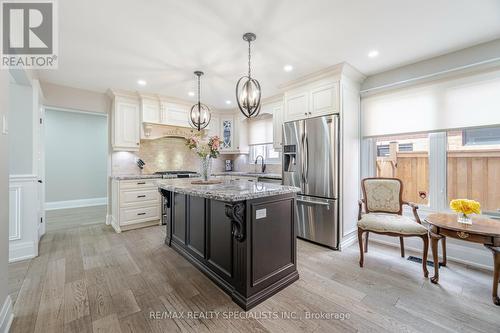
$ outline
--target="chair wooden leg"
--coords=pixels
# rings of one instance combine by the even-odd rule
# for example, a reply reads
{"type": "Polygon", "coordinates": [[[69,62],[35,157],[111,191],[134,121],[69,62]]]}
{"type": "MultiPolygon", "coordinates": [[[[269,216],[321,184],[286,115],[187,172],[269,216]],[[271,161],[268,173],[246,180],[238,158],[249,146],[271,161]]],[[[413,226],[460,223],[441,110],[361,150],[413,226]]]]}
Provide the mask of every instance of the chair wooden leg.
{"type": "Polygon", "coordinates": [[[364,262],[364,258],[363,241],[363,230],[360,228],[358,228],[358,239],[360,254],[360,258],[359,263],[360,267],[363,267],[364,262]]]}
{"type": "Polygon", "coordinates": [[[428,235],[424,235],[423,237],[422,235],[423,245],[423,256],[422,261],[423,267],[424,277],[427,278],[429,273],[427,267],[427,261],[429,244],[429,240],[428,235]]]}
{"type": "Polygon", "coordinates": [[[400,241],[401,257],[403,257],[404,259],[405,255],[404,242],[403,237],[399,237],[400,241]]]}
{"type": "Polygon", "coordinates": [[[446,266],[447,265],[447,261],[446,246],[446,237],[443,237],[441,241],[442,243],[442,252],[443,260],[441,264],[442,266],[446,266]]]}
{"type": "Polygon", "coordinates": [[[366,232],[365,241],[365,245],[364,252],[367,253],[368,251],[368,246],[369,232],[366,232]]]}

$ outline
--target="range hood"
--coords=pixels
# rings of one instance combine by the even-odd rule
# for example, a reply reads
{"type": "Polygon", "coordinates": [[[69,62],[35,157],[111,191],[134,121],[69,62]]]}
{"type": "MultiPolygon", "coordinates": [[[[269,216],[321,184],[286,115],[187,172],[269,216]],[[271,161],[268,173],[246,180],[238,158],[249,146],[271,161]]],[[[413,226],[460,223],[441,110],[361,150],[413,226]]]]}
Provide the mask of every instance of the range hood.
{"type": "Polygon", "coordinates": [[[186,139],[198,134],[199,133],[204,133],[204,131],[199,132],[196,130],[191,128],[185,127],[166,125],[154,123],[143,122],[143,130],[141,134],[141,139],[150,140],[161,138],[169,137],[174,138],[182,138],[186,139]]]}

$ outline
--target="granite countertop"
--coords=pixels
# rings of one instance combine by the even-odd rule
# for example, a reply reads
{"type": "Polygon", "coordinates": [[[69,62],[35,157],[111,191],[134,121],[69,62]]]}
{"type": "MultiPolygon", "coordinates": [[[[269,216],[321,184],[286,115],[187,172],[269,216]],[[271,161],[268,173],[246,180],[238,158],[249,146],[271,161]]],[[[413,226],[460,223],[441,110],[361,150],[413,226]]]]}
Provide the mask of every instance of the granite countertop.
{"type": "Polygon", "coordinates": [[[278,173],[265,173],[247,172],[229,171],[227,172],[217,172],[212,174],[215,176],[226,176],[224,175],[231,176],[241,176],[252,177],[261,178],[276,179],[281,180],[282,178],[282,174],[278,173]]]}
{"type": "Polygon", "coordinates": [[[173,179],[171,180],[161,180],[157,182],[159,188],[169,191],[212,199],[230,202],[240,201],[278,195],[292,193],[296,193],[300,192],[300,188],[291,186],[285,186],[277,184],[268,183],[241,181],[226,181],[220,184],[202,185],[192,184],[192,179],[173,179]]]}
{"type": "Polygon", "coordinates": [[[162,177],[161,175],[149,174],[126,174],[124,175],[115,175],[111,176],[112,179],[117,180],[129,180],[148,179],[161,179],[162,177]]]}
{"type": "MultiPolygon", "coordinates": [[[[177,179],[177,176],[173,174],[168,175],[148,174],[131,174],[127,175],[117,175],[111,176],[112,179],[117,180],[129,180],[148,179],[177,179]]],[[[194,178],[199,177],[199,174],[190,174],[189,176],[190,178],[194,178]]]]}

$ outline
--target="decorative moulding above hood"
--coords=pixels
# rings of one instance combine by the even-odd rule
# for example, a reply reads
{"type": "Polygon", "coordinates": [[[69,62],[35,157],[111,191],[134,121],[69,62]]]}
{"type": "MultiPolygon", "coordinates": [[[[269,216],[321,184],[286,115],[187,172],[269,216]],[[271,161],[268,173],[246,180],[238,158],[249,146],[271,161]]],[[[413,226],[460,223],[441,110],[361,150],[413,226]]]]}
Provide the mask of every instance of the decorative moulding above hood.
{"type": "Polygon", "coordinates": [[[194,129],[190,128],[165,125],[144,122],[143,125],[143,132],[142,139],[152,140],[160,138],[181,138],[186,139],[191,137],[195,135],[199,135],[199,132],[194,129]]]}

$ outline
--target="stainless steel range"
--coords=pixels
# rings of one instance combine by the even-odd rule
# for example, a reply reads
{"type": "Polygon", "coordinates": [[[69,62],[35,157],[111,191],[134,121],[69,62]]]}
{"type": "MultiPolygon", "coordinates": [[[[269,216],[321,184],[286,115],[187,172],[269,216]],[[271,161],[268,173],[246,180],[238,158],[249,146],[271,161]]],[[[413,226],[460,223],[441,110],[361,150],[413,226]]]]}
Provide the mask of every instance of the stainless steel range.
{"type": "Polygon", "coordinates": [[[195,177],[199,176],[198,172],[190,171],[176,170],[178,171],[161,171],[155,172],[155,174],[160,175],[164,178],[186,178],[195,177]]]}

